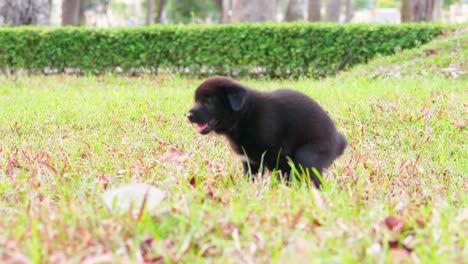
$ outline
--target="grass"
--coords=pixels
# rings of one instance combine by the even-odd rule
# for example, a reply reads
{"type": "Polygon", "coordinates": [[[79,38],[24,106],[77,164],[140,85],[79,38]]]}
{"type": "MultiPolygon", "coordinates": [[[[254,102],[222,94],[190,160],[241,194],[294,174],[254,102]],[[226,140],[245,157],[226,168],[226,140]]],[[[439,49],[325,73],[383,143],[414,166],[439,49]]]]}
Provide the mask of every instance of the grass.
{"type": "Polygon", "coordinates": [[[325,188],[321,192],[298,184],[288,187],[270,180],[267,173],[262,181],[251,183],[242,177],[240,164],[223,138],[214,135],[200,136],[187,121],[185,114],[192,104],[194,89],[202,80],[168,76],[130,78],[113,76],[91,77],[51,76],[0,76],[0,229],[0,260],[21,263],[127,263],[131,262],[234,263],[462,263],[468,259],[468,173],[466,130],[468,102],[466,74],[456,78],[440,71],[452,65],[467,73],[467,34],[448,36],[415,50],[376,60],[367,65],[326,80],[241,80],[244,84],[267,91],[279,87],[290,87],[306,93],[317,100],[330,114],[351,143],[345,153],[325,174],[325,188]],[[100,196],[104,191],[129,182],[151,183],[166,192],[166,197],[157,210],[146,213],[138,220],[128,214],[114,215],[105,209],[100,196]],[[392,74],[375,74],[379,67],[387,67],[392,74]],[[401,74],[393,74],[396,68],[401,74]]]}

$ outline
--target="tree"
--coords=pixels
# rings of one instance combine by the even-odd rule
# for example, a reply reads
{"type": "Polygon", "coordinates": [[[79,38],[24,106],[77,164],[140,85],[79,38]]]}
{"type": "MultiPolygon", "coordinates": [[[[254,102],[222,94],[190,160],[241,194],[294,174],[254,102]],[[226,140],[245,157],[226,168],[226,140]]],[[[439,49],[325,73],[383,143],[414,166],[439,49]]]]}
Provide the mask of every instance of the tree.
{"type": "Polygon", "coordinates": [[[285,16],[285,21],[305,20],[305,14],[307,2],[306,0],[289,0],[288,3],[285,16]]]}
{"type": "Polygon", "coordinates": [[[221,21],[221,23],[230,23],[231,21],[230,11],[231,7],[231,1],[229,0],[214,0],[217,8],[220,15],[221,21]]]}
{"type": "Polygon", "coordinates": [[[158,0],[157,3],[158,6],[157,9],[154,8],[155,4],[155,0],[147,0],[147,6],[145,22],[146,25],[149,25],[153,23],[153,21],[156,23],[161,23],[162,21],[162,15],[166,2],[166,0],[158,0]],[[154,15],[156,17],[153,19],[154,15]]]}
{"type": "Polygon", "coordinates": [[[148,25],[152,24],[153,19],[154,7],[154,0],[147,0],[147,7],[145,21],[145,25],[148,25]]]}
{"type": "Polygon", "coordinates": [[[190,23],[196,21],[198,18],[203,20],[209,17],[218,15],[216,4],[212,1],[190,0],[172,0],[168,2],[167,15],[170,21],[176,23],[190,23]]]}
{"type": "Polygon", "coordinates": [[[329,0],[327,1],[326,12],[326,21],[333,22],[338,22],[339,20],[341,8],[342,3],[341,0],[329,0]]]}
{"type": "Polygon", "coordinates": [[[353,17],[353,12],[352,14],[353,10],[352,1],[350,0],[346,0],[346,4],[345,8],[346,6],[345,18],[345,22],[350,22],[353,17]]]}
{"type": "Polygon", "coordinates": [[[321,0],[309,0],[308,5],[308,20],[311,21],[320,21],[321,19],[321,0]]]}
{"type": "Polygon", "coordinates": [[[232,21],[237,22],[253,22],[272,21],[276,21],[276,0],[232,0],[232,21]]]}
{"type": "Polygon", "coordinates": [[[403,0],[401,10],[401,21],[404,22],[432,21],[434,20],[434,14],[436,10],[436,3],[441,3],[434,0],[403,0]]]}
{"type": "Polygon", "coordinates": [[[50,17],[50,6],[48,0],[0,0],[0,25],[5,24],[14,26],[19,25],[48,25],[50,17]]]}
{"type": "Polygon", "coordinates": [[[158,6],[157,13],[155,21],[157,23],[161,23],[162,21],[162,16],[164,8],[166,4],[166,0],[159,0],[158,2],[158,6]]]}
{"type": "Polygon", "coordinates": [[[79,0],[63,0],[62,5],[62,25],[71,25],[75,26],[79,24],[80,18],[80,11],[81,1],[79,0]]]}

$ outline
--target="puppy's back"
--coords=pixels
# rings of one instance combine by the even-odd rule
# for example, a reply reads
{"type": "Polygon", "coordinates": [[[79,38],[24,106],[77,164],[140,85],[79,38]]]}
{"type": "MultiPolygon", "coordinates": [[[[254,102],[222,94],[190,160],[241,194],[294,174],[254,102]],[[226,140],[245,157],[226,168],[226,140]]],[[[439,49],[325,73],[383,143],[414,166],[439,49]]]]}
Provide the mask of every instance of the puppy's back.
{"type": "Polygon", "coordinates": [[[273,105],[280,120],[283,120],[288,129],[293,129],[307,133],[309,133],[309,137],[318,138],[325,137],[329,137],[330,133],[335,133],[336,130],[333,122],[324,109],[316,102],[306,95],[293,90],[281,89],[268,93],[265,98],[273,105]]]}

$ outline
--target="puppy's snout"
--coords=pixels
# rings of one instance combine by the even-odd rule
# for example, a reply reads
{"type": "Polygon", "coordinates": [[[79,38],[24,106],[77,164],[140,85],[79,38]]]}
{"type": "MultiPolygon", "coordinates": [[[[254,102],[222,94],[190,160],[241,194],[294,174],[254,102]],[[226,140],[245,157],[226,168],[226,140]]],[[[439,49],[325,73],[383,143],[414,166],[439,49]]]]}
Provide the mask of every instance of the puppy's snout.
{"type": "Polygon", "coordinates": [[[192,110],[188,112],[187,115],[188,118],[190,122],[194,122],[194,118],[195,119],[193,111],[192,110]]]}

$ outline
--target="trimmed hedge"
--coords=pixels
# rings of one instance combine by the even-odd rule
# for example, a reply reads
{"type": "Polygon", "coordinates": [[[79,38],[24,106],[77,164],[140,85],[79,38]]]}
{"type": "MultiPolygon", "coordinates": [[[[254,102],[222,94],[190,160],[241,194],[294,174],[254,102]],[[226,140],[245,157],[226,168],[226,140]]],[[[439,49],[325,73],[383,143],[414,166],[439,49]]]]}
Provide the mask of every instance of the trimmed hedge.
{"type": "Polygon", "coordinates": [[[154,71],[168,70],[172,71],[197,74],[247,74],[264,73],[271,76],[302,75],[321,76],[335,72],[339,68],[365,62],[370,58],[378,54],[392,54],[397,50],[410,48],[429,41],[435,36],[442,33],[442,26],[435,24],[404,24],[400,25],[348,24],[344,25],[307,23],[266,23],[260,24],[202,25],[158,25],[147,27],[127,28],[96,29],[68,27],[61,28],[9,27],[0,28],[0,69],[11,70],[25,69],[32,72],[43,72],[46,68],[61,72],[71,68],[87,73],[99,74],[107,71],[143,69],[154,71]]]}

